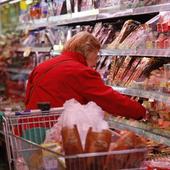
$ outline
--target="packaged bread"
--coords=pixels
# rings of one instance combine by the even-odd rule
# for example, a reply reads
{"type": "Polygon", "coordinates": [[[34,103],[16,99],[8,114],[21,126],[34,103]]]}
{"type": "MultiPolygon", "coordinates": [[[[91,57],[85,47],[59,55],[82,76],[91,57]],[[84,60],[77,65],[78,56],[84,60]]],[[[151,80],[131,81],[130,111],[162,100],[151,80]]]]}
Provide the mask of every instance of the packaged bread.
{"type": "MultiPolygon", "coordinates": [[[[107,152],[109,148],[111,142],[112,134],[109,130],[103,130],[100,132],[96,132],[91,129],[93,128],[89,128],[86,139],[85,148],[85,153],[103,152],[107,152]]],[[[103,170],[105,164],[106,156],[95,156],[91,157],[87,157],[87,169],[90,170],[92,169],[103,170]]]]}
{"type": "Polygon", "coordinates": [[[63,144],[64,151],[66,155],[71,155],[83,153],[83,149],[82,147],[80,138],[76,124],[75,126],[74,124],[73,128],[63,127],[61,131],[62,136],[63,144]]]}
{"type": "Polygon", "coordinates": [[[76,154],[80,154],[83,153],[83,149],[80,138],[76,124],[75,126],[74,124],[73,128],[65,127],[62,128],[61,132],[63,143],[63,148],[66,156],[74,155],[75,157],[66,158],[66,169],[69,170],[73,170],[71,169],[78,170],[84,170],[86,169],[85,164],[85,159],[78,158],[77,159],[76,154]]]}

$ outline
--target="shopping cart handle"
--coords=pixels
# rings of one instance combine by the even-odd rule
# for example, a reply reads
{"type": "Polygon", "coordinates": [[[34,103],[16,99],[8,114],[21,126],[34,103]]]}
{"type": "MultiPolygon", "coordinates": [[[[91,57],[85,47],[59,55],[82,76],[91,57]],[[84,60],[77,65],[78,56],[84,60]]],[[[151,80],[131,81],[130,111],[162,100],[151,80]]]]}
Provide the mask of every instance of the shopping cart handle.
{"type": "Polygon", "coordinates": [[[47,111],[48,112],[50,110],[51,106],[49,102],[41,102],[37,103],[38,108],[42,111],[44,112],[47,111]]]}
{"type": "Polygon", "coordinates": [[[15,112],[16,117],[18,114],[18,116],[21,115],[38,114],[47,113],[62,113],[64,109],[63,107],[57,107],[55,108],[50,108],[49,111],[43,111],[39,109],[31,110],[26,110],[22,112],[17,111],[19,112],[15,112]]]}

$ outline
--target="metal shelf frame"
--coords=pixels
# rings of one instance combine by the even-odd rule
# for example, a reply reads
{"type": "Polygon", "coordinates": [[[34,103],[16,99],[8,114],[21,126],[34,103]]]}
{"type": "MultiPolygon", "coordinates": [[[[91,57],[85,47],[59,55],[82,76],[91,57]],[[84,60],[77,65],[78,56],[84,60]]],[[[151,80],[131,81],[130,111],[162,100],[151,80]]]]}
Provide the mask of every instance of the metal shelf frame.
{"type": "Polygon", "coordinates": [[[149,91],[141,89],[130,88],[122,87],[115,86],[111,86],[113,89],[114,90],[118,91],[123,94],[132,96],[136,96],[144,98],[146,98],[162,102],[167,103],[167,104],[170,103],[170,94],[160,92],[156,91],[151,91],[151,90],[149,91]]]}
{"type": "Polygon", "coordinates": [[[148,6],[134,8],[128,9],[120,9],[118,6],[117,8],[113,7],[102,8],[98,9],[94,9],[86,11],[83,11],[75,13],[71,13],[58,16],[51,16],[47,18],[37,19],[38,20],[29,21],[28,23],[19,25],[17,28],[19,30],[29,29],[31,30],[36,29],[42,27],[49,27],[65,25],[76,23],[77,23],[100,20],[116,18],[121,17],[130,16],[147,14],[158,13],[158,12],[170,10],[170,3],[167,3],[163,4],[148,6]]]}
{"type": "Polygon", "coordinates": [[[132,131],[139,135],[155,141],[159,143],[166,144],[164,145],[170,146],[170,131],[165,130],[161,129],[153,129],[155,128],[148,126],[147,128],[147,125],[143,123],[139,122],[133,120],[135,123],[135,125],[132,121],[132,120],[126,120],[114,118],[109,118],[108,123],[109,121],[109,126],[114,129],[123,130],[127,130],[132,131]],[[144,128],[141,127],[142,124],[144,128]],[[166,135],[165,133],[166,131],[166,135]]]}
{"type": "Polygon", "coordinates": [[[101,49],[100,51],[100,55],[105,56],[132,56],[147,57],[170,57],[170,49],[101,49]]]}

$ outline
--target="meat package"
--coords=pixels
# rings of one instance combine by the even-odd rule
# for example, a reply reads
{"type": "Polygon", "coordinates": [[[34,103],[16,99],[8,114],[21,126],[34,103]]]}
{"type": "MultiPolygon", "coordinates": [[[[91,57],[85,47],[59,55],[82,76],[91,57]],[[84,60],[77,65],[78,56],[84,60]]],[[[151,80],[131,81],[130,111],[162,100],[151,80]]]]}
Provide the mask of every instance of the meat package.
{"type": "Polygon", "coordinates": [[[125,40],[128,35],[138,27],[139,23],[135,21],[131,20],[127,20],[124,24],[121,30],[121,31],[114,41],[110,44],[109,43],[108,48],[118,48],[119,44],[120,44],[125,40]]]}

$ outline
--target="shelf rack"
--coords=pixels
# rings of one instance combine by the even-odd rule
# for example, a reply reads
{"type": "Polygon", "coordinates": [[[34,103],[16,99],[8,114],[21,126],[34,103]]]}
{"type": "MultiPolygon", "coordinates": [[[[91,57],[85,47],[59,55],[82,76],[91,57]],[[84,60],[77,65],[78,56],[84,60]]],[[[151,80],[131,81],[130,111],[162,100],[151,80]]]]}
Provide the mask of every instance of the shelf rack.
{"type": "Polygon", "coordinates": [[[44,27],[57,26],[70,24],[77,23],[92,21],[107,19],[116,18],[121,17],[138,15],[147,14],[157,13],[162,11],[166,11],[170,9],[170,3],[166,3],[164,4],[154,5],[150,6],[140,7],[129,9],[123,9],[112,7],[96,9],[74,13],[66,14],[58,16],[51,16],[47,18],[37,19],[24,24],[19,25],[17,28],[19,30],[25,30],[23,29],[29,30],[27,29],[31,30],[36,29],[40,27],[44,27]]]}
{"type": "Polygon", "coordinates": [[[50,52],[52,48],[53,47],[21,47],[16,50],[19,52],[23,52],[28,48],[32,49],[31,50],[31,52],[50,52]]]}
{"type": "Polygon", "coordinates": [[[32,70],[33,69],[24,69],[16,68],[12,68],[0,67],[0,69],[8,72],[17,73],[26,74],[30,74],[32,70]]]}
{"type": "MultiPolygon", "coordinates": [[[[150,57],[168,57],[166,58],[170,57],[170,49],[137,49],[139,50],[131,49],[127,50],[121,49],[122,50],[116,49],[101,49],[98,55],[105,56],[132,56],[145,57],[143,56],[150,57]]],[[[51,51],[52,49],[52,47],[31,47],[31,51],[34,52],[47,52],[47,53],[51,51]]],[[[22,47],[18,49],[17,50],[17,51],[22,52],[24,52],[26,48],[30,48],[28,47],[22,47]]],[[[59,55],[61,51],[53,51],[57,54],[55,55],[59,55]]]]}
{"type": "Polygon", "coordinates": [[[100,50],[100,55],[105,56],[133,56],[150,57],[154,56],[155,57],[170,57],[170,49],[104,49],[100,50]]]}
{"type": "Polygon", "coordinates": [[[170,103],[170,94],[166,93],[164,93],[156,91],[151,91],[151,90],[149,91],[140,89],[121,87],[115,86],[111,86],[113,89],[114,90],[118,91],[123,94],[132,96],[136,96],[144,98],[148,98],[154,100],[166,103],[168,103],[166,104],[170,103]]]}
{"type": "Polygon", "coordinates": [[[155,141],[159,143],[166,144],[164,145],[170,146],[170,131],[164,129],[156,128],[148,124],[145,124],[145,123],[133,120],[126,120],[126,119],[110,117],[108,120],[110,127],[114,129],[125,130],[129,130],[134,132],[139,135],[155,141]]]}

